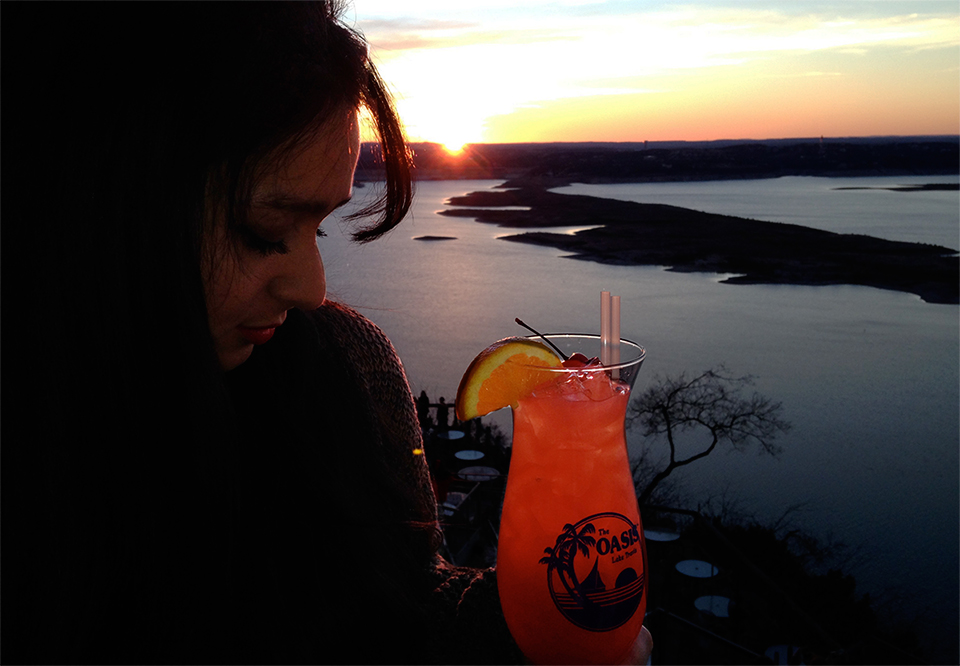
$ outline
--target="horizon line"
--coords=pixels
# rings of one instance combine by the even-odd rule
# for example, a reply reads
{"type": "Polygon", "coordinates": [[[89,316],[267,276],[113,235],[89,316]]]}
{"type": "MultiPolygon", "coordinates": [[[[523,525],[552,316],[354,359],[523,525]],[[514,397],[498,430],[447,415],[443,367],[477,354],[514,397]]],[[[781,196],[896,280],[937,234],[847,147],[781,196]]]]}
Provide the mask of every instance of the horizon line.
{"type": "MultiPolygon", "coordinates": [[[[526,141],[504,142],[470,142],[463,144],[464,149],[469,146],[500,145],[504,146],[511,145],[646,145],[686,143],[690,144],[735,143],[792,142],[806,141],[819,142],[896,140],[897,141],[922,140],[960,140],[960,134],[935,134],[901,135],[887,135],[821,136],[766,138],[680,139],[606,141],[526,141]]],[[[410,140],[406,142],[411,145],[435,145],[442,148],[444,144],[440,141],[422,140],[410,140]]],[[[377,141],[364,141],[363,144],[377,144],[377,141]]]]}

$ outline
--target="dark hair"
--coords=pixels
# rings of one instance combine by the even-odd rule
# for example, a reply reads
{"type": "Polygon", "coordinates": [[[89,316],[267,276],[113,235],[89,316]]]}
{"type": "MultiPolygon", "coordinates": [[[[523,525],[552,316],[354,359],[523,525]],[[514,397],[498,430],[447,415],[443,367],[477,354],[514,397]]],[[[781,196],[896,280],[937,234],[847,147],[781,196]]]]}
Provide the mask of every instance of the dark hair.
{"type": "MultiPolygon", "coordinates": [[[[288,148],[344,107],[367,107],[378,130],[385,173],[384,197],[363,214],[377,218],[354,234],[359,242],[371,241],[399,223],[411,202],[410,161],[400,123],[360,35],[340,22],[338,2],[281,3],[5,3],[3,9],[3,297],[8,357],[19,361],[6,371],[3,437],[3,661],[83,661],[106,607],[141,587],[172,584],[175,573],[150,579],[150,563],[165,562],[172,573],[190,557],[176,550],[178,542],[223,543],[231,522],[220,519],[232,510],[229,441],[236,424],[209,334],[200,265],[205,202],[211,189],[241,213],[262,160],[288,148]],[[143,514],[164,516],[154,522],[128,530],[143,514]],[[143,508],[161,503],[165,511],[151,514],[143,508]]],[[[184,614],[201,614],[202,606],[184,598],[184,614]]],[[[213,560],[196,566],[218,576],[213,560]]],[[[144,644],[144,659],[157,656],[144,644]]]]}

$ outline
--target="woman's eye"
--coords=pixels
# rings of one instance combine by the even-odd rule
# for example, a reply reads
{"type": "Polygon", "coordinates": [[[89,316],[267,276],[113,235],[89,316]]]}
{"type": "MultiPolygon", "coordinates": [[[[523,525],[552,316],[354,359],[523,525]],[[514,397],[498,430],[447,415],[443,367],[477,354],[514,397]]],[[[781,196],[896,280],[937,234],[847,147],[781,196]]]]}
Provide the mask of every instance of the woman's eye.
{"type": "Polygon", "coordinates": [[[282,240],[274,241],[264,238],[245,226],[239,227],[241,237],[245,245],[249,248],[259,253],[263,256],[268,256],[272,254],[286,254],[289,250],[287,244],[282,240]]]}
{"type": "Polygon", "coordinates": [[[323,238],[327,236],[327,233],[322,228],[318,228],[316,232],[316,237],[319,238],[323,238]]]}

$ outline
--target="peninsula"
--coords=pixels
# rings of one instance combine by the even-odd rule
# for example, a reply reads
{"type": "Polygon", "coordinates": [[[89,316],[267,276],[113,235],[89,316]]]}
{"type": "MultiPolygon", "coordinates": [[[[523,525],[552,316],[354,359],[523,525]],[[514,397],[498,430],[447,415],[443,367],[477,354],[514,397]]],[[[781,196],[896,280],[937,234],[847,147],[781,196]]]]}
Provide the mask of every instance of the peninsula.
{"type": "Polygon", "coordinates": [[[529,185],[515,189],[476,192],[449,200],[441,215],[476,218],[480,222],[527,230],[504,239],[558,248],[573,258],[611,264],[664,266],[673,271],[733,274],[723,282],[738,284],[861,285],[916,294],[928,303],[960,304],[960,262],[955,249],[931,245],[886,240],[862,235],[841,234],[790,224],[767,222],[696,211],[662,204],[646,204],[579,195],[560,194],[529,185]],[[587,227],[572,234],[529,230],[572,226],[587,227]]]}

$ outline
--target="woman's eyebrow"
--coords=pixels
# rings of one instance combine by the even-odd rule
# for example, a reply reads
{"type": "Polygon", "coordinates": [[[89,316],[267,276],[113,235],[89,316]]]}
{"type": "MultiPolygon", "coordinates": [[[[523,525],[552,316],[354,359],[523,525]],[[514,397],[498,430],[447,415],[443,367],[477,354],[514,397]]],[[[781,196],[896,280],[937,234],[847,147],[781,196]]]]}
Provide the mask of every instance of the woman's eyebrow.
{"type": "Polygon", "coordinates": [[[276,210],[314,216],[324,216],[349,202],[353,197],[349,196],[333,206],[328,202],[323,200],[309,199],[286,195],[278,195],[269,197],[256,201],[255,205],[264,206],[276,210]]]}

